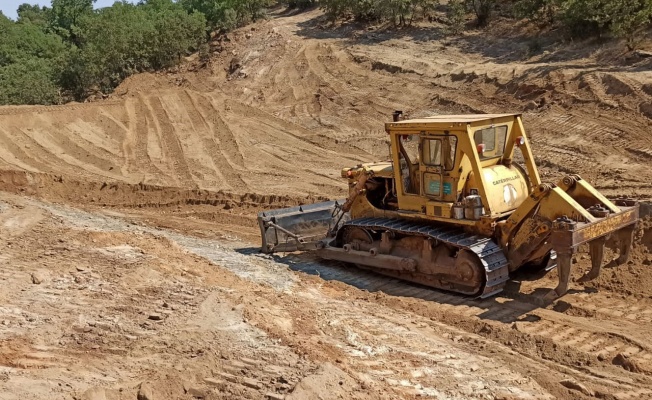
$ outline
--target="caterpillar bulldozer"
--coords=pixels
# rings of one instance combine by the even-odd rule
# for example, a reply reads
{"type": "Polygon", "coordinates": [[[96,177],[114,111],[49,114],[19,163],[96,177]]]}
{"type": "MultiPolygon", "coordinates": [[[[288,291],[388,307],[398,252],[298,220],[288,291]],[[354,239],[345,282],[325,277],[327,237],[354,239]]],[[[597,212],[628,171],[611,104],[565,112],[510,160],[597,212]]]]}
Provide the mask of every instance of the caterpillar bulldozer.
{"type": "Polygon", "coordinates": [[[258,215],[264,253],[303,251],[314,251],[321,258],[346,262],[390,276],[465,295],[485,298],[499,293],[514,271],[526,267],[558,269],[559,283],[541,299],[549,302],[567,293],[571,274],[571,256],[587,243],[593,267],[579,281],[585,281],[597,278],[603,264],[605,243],[610,239],[618,252],[617,265],[627,262],[639,213],[638,201],[624,197],[609,200],[578,175],[566,175],[556,184],[542,183],[520,114],[440,115],[419,119],[404,119],[399,110],[385,128],[390,140],[390,157],[388,161],[361,164],[342,170],[342,177],[348,181],[349,195],[346,199],[262,212],[258,215]]]}

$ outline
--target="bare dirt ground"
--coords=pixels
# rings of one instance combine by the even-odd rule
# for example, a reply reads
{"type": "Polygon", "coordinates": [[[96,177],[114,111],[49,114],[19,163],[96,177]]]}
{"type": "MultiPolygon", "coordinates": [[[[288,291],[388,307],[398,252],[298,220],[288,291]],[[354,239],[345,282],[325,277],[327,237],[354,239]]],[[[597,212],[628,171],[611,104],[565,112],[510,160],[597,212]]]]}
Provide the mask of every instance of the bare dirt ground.
{"type": "MultiPolygon", "coordinates": [[[[156,400],[161,399],[370,399],[425,398],[453,399],[652,398],[652,237],[649,220],[640,225],[632,262],[620,268],[606,268],[598,281],[575,285],[566,297],[544,309],[532,299],[555,284],[555,272],[543,277],[521,275],[497,298],[479,301],[429,290],[302,255],[261,256],[258,252],[257,211],[339,197],[346,193],[339,169],[364,161],[385,159],[388,150],[382,124],[396,108],[415,116],[447,112],[522,112],[544,178],[555,181],[568,172],[579,173],[607,195],[625,194],[646,200],[652,195],[651,143],[652,89],[649,60],[623,57],[613,48],[567,47],[529,57],[524,40],[498,40],[491,31],[449,39],[432,29],[415,28],[392,33],[344,26],[326,30],[318,10],[301,14],[280,14],[214,43],[215,55],[206,65],[193,58],[175,73],[134,75],[107,100],[54,107],[0,107],[0,280],[0,399],[156,400]]],[[[589,269],[588,256],[577,254],[574,277],[589,269]]]]}

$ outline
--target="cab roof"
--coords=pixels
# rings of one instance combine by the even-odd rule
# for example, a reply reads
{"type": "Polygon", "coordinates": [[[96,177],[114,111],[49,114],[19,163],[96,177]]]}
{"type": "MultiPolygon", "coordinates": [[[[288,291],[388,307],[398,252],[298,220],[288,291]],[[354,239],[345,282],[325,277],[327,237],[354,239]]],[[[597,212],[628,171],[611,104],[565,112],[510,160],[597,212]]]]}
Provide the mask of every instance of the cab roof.
{"type": "Polygon", "coordinates": [[[522,114],[509,113],[511,114],[477,114],[455,115],[436,115],[424,118],[403,120],[395,122],[391,122],[386,124],[387,127],[400,127],[408,125],[435,124],[460,124],[475,123],[483,121],[491,122],[491,120],[508,117],[513,117],[519,116],[522,114]]]}

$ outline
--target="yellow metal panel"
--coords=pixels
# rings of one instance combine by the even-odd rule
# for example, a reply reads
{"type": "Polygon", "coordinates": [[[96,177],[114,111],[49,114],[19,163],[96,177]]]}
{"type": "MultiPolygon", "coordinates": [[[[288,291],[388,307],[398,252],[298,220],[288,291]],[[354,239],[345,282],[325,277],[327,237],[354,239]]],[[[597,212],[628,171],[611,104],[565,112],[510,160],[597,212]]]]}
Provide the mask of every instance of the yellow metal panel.
{"type": "Polygon", "coordinates": [[[431,201],[426,204],[426,215],[431,216],[446,218],[452,218],[452,208],[454,203],[446,202],[441,202],[431,201]]]}
{"type": "Polygon", "coordinates": [[[521,114],[469,114],[465,115],[436,115],[428,117],[416,119],[411,119],[388,123],[385,125],[391,127],[404,125],[419,124],[466,124],[478,122],[484,122],[499,119],[512,119],[521,114]]]}
{"type": "MultiPolygon", "coordinates": [[[[513,166],[496,165],[483,168],[483,180],[488,197],[487,201],[492,216],[514,210],[524,202],[529,194],[526,179],[518,169],[513,166]]],[[[469,178],[469,184],[473,186],[478,186],[479,184],[475,174],[471,174],[469,178]]]]}
{"type": "Polygon", "coordinates": [[[577,175],[571,175],[563,178],[557,185],[586,208],[599,204],[600,204],[609,209],[612,213],[616,213],[620,212],[620,208],[614,204],[600,193],[586,181],[577,175]]]}
{"type": "Polygon", "coordinates": [[[510,139],[507,145],[513,147],[515,139],[519,136],[523,138],[524,142],[520,147],[522,153],[525,161],[528,174],[532,187],[535,187],[541,184],[541,180],[534,159],[529,142],[529,140],[525,134],[525,131],[520,116],[519,116],[513,128],[511,135],[507,135],[510,139]]]}

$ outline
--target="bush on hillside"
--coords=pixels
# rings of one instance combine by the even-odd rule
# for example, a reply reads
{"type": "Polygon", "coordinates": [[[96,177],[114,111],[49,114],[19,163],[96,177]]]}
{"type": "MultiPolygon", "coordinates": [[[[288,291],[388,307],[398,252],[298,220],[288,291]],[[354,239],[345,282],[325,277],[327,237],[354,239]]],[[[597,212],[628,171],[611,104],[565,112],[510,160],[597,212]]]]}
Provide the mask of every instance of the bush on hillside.
{"type": "Polygon", "coordinates": [[[69,47],[58,35],[47,33],[39,26],[28,23],[16,23],[0,14],[0,67],[0,104],[53,104],[59,102],[59,92],[58,83],[69,52],[69,47]]]}
{"type": "Polygon", "coordinates": [[[282,4],[285,4],[288,8],[293,9],[305,10],[316,5],[317,1],[318,0],[283,0],[282,4]]]}
{"type": "Polygon", "coordinates": [[[447,21],[448,25],[447,29],[448,33],[454,35],[458,35],[463,32],[464,28],[465,18],[466,11],[464,5],[461,0],[449,0],[447,12],[447,21]]]}
{"type": "Polygon", "coordinates": [[[493,12],[493,8],[495,4],[495,0],[466,0],[466,4],[469,9],[475,13],[477,19],[476,21],[478,26],[483,27],[488,24],[493,12]]]}
{"type": "Polygon", "coordinates": [[[270,0],[179,0],[179,4],[190,13],[197,12],[203,14],[207,20],[209,31],[219,30],[228,31],[251,21],[255,21],[265,16],[265,8],[270,4],[270,0]]]}
{"type": "Polygon", "coordinates": [[[642,31],[650,26],[652,15],[652,0],[519,0],[514,7],[516,16],[522,18],[528,18],[542,26],[550,25],[559,22],[566,28],[572,37],[583,38],[594,36],[603,36],[607,34],[626,39],[628,45],[633,48],[641,37],[642,31]]]}
{"type": "Polygon", "coordinates": [[[367,22],[381,22],[388,21],[396,25],[404,26],[412,23],[415,17],[418,13],[427,14],[437,4],[437,0],[320,0],[320,6],[332,21],[348,17],[353,17],[356,21],[367,22]]]}
{"type": "Polygon", "coordinates": [[[542,26],[548,25],[553,23],[556,21],[560,5],[562,0],[520,0],[515,3],[514,10],[514,15],[518,18],[526,18],[542,26]]]}
{"type": "Polygon", "coordinates": [[[14,63],[0,67],[0,104],[18,105],[25,104],[31,105],[42,104],[48,105],[60,103],[60,98],[59,89],[56,82],[56,72],[48,63],[45,59],[31,58],[27,58],[18,63],[14,63]]]}
{"type": "Polygon", "coordinates": [[[19,6],[17,22],[11,21],[0,13],[0,104],[51,104],[71,99],[82,100],[91,93],[99,91],[109,93],[129,75],[143,71],[163,69],[177,64],[190,52],[202,49],[202,57],[207,58],[205,42],[213,30],[227,31],[241,25],[265,17],[265,8],[271,0],[142,0],[135,4],[123,1],[99,10],[93,10],[94,0],[52,0],[51,7],[42,7],[26,4],[19,6]]]}
{"type": "Polygon", "coordinates": [[[206,19],[199,13],[189,14],[179,5],[167,0],[148,1],[145,5],[135,5],[128,3],[117,3],[113,6],[87,16],[78,21],[79,31],[78,38],[80,45],[69,58],[62,81],[63,88],[71,91],[77,98],[83,98],[89,91],[109,92],[128,76],[138,72],[168,67],[177,64],[187,52],[196,49],[205,39],[206,19]]]}

